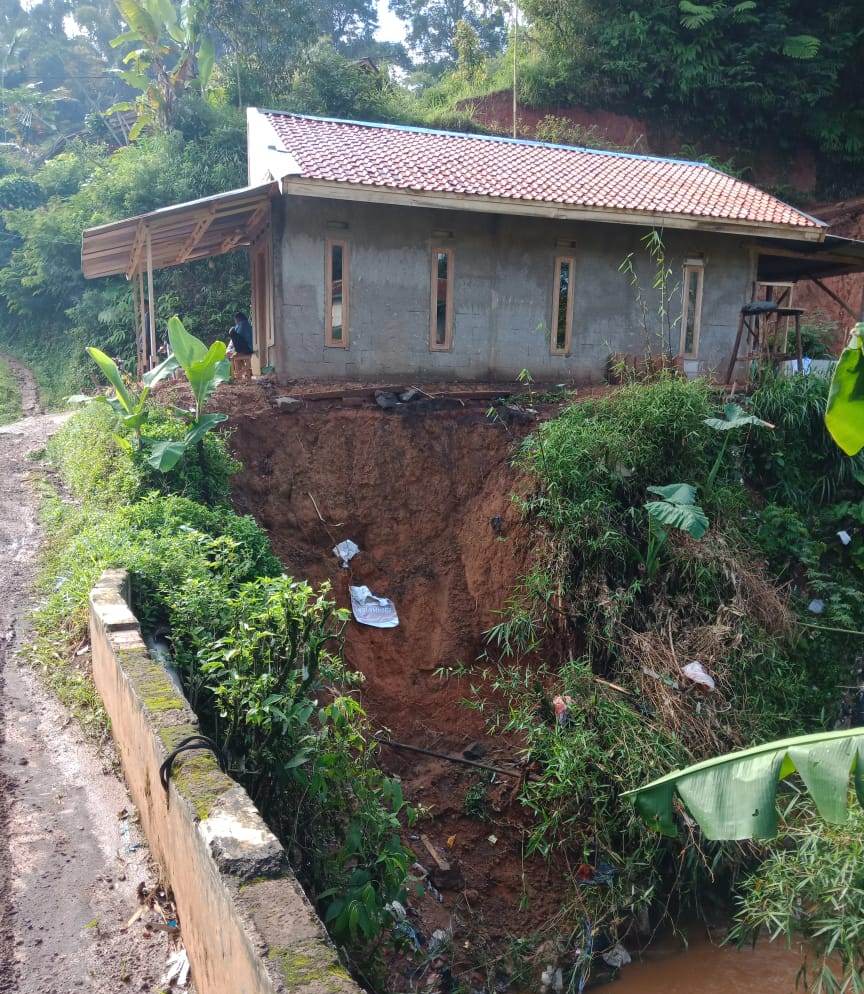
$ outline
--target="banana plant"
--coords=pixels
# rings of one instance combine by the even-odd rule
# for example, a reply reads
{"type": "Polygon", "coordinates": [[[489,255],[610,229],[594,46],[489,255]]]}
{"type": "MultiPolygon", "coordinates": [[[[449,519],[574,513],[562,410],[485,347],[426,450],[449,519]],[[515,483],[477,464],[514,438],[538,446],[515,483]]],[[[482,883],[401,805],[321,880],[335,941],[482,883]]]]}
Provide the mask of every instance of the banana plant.
{"type": "Polygon", "coordinates": [[[632,797],[638,812],[651,828],[669,836],[677,836],[674,812],[676,796],[700,826],[707,838],[715,840],[765,839],[777,835],[778,819],[776,793],[779,782],[797,773],[809,792],[821,817],[828,822],[840,824],[846,821],[850,776],[860,805],[864,805],[864,728],[858,728],[787,738],[707,760],[669,774],[651,783],[622,795],[632,797]]]}
{"type": "Polygon", "coordinates": [[[203,413],[206,403],[219,384],[230,379],[230,364],[226,357],[226,343],[215,341],[209,348],[199,339],[187,331],[179,317],[175,315],[168,321],[168,338],[172,354],[158,366],[143,376],[145,389],[149,389],[181,368],[184,373],[193,396],[194,408],[181,413],[192,421],[183,439],[156,442],[151,444],[148,461],[155,469],[166,472],[173,468],[190,447],[194,446],[211,429],[228,418],[222,413],[203,413]]]}
{"type": "Polygon", "coordinates": [[[853,329],[851,337],[835,368],[830,389],[825,418],[826,427],[837,445],[849,456],[854,456],[864,448],[864,323],[858,323],[853,329]]]}
{"type": "Polygon", "coordinates": [[[115,435],[115,442],[129,452],[141,448],[141,429],[149,416],[145,405],[150,389],[146,386],[137,393],[124,382],[122,375],[114,360],[97,348],[88,346],[87,351],[114,390],[114,396],[110,397],[99,395],[92,397],[85,395],[74,395],[66,399],[71,404],[102,402],[109,404],[117,414],[122,425],[134,433],[134,445],[125,436],[115,435]]]}
{"type": "Polygon", "coordinates": [[[651,486],[647,488],[648,492],[659,497],[659,500],[648,501],[644,506],[648,513],[649,535],[645,564],[646,576],[650,579],[656,572],[660,551],[667,541],[670,529],[675,529],[686,533],[696,540],[700,540],[708,530],[709,524],[707,517],[701,507],[696,504],[696,490],[691,484],[673,484],[666,486],[651,486]]]}
{"type": "Polygon", "coordinates": [[[739,404],[729,403],[724,406],[724,418],[706,418],[703,423],[716,431],[724,432],[724,439],[706,482],[706,490],[711,491],[724,457],[732,431],[748,426],[755,426],[773,430],[774,425],[751,414],[746,414],[739,404]]]}
{"type": "Polygon", "coordinates": [[[107,113],[135,110],[138,119],[130,132],[130,139],[135,140],[146,127],[169,128],[173,122],[179,98],[188,90],[198,86],[202,92],[206,90],[215,63],[215,52],[212,39],[201,30],[207,14],[207,0],[183,0],[178,11],[171,0],[115,0],[115,5],[129,29],[109,42],[114,47],[130,44],[135,46],[121,60],[129,68],[119,71],[120,78],[140,94],[136,99],[115,104],[107,113]]]}

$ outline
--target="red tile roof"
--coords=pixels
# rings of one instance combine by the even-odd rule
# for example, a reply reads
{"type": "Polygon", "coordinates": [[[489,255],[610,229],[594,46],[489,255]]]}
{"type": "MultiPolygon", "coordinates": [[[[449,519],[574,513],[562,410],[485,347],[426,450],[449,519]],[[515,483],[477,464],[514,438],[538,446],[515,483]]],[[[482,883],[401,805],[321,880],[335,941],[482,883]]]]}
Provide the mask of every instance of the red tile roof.
{"type": "Polygon", "coordinates": [[[702,218],[726,222],[787,227],[794,230],[819,229],[822,223],[759,189],[703,163],[586,149],[537,142],[313,117],[282,112],[262,111],[284,148],[297,161],[300,178],[381,187],[399,190],[498,198],[567,207],[702,218]]]}

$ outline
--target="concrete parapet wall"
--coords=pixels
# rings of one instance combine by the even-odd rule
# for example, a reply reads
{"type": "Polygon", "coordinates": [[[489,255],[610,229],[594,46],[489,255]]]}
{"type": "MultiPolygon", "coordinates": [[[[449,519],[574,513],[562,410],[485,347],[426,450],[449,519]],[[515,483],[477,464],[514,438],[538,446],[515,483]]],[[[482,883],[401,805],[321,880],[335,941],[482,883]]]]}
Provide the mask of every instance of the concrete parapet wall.
{"type": "Polygon", "coordinates": [[[220,770],[209,752],[185,752],[176,758],[167,794],[160,783],[159,768],[171,750],[184,738],[198,731],[198,721],[185,699],[176,691],[162,665],[148,654],[137,620],[129,606],[129,579],[125,571],[107,571],[90,593],[90,626],[94,680],[108,712],[127,783],[152,851],[174,893],[195,985],[199,994],[361,994],[345,970],[320,921],[290,869],[284,848],[269,830],[245,790],[220,770]]]}

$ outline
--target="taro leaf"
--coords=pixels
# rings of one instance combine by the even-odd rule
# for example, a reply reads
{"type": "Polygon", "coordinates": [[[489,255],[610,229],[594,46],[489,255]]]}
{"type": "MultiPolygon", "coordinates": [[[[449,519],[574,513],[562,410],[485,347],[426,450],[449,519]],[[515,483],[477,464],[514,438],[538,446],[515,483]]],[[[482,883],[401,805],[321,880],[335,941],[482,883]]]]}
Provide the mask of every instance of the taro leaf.
{"type": "Polygon", "coordinates": [[[675,836],[677,831],[673,815],[673,803],[676,793],[708,838],[714,840],[734,840],[770,838],[776,834],[778,818],[776,803],[777,783],[797,772],[808,790],[822,818],[835,824],[846,821],[850,774],[853,778],[859,803],[864,804],[864,727],[845,730],[801,736],[776,741],[711,759],[671,773],[643,787],[628,792],[623,796],[633,796],[637,811],[651,827],[664,834],[675,836]]]}
{"type": "Polygon", "coordinates": [[[125,411],[130,414],[135,406],[134,398],[128,390],[114,361],[102,351],[94,347],[88,347],[87,351],[99,367],[105,377],[115,390],[118,400],[125,411]]]}
{"type": "Polygon", "coordinates": [[[665,486],[651,486],[647,487],[647,491],[660,497],[664,500],[672,504],[691,505],[695,503],[696,495],[696,490],[691,484],[672,484],[665,486]]]}
{"type": "Polygon", "coordinates": [[[198,442],[204,435],[218,424],[227,420],[228,415],[221,413],[204,414],[190,429],[187,433],[184,439],[184,445],[187,447],[191,446],[198,442]]]}
{"type": "Polygon", "coordinates": [[[849,343],[843,352],[835,368],[830,389],[825,417],[825,424],[836,444],[849,456],[855,456],[864,446],[864,322],[855,326],[849,343]]]}
{"type": "Polygon", "coordinates": [[[157,384],[175,372],[181,366],[175,355],[171,355],[151,370],[144,374],[142,378],[144,385],[151,389],[157,384]]]}
{"type": "Polygon", "coordinates": [[[773,425],[751,414],[746,414],[741,406],[730,402],[724,406],[724,418],[707,418],[702,422],[712,428],[719,431],[726,431],[739,428],[747,425],[751,425],[772,429],[773,425]]]}
{"type": "Polygon", "coordinates": [[[185,441],[166,440],[151,444],[147,462],[154,468],[161,472],[167,472],[174,468],[183,456],[185,451],[185,441]]]}
{"type": "Polygon", "coordinates": [[[667,528],[674,528],[686,532],[696,540],[701,539],[709,528],[709,522],[702,508],[695,504],[695,488],[688,484],[674,484],[663,487],[655,486],[647,488],[649,492],[660,496],[663,500],[646,502],[645,507],[653,523],[660,526],[661,531],[667,528]]]}

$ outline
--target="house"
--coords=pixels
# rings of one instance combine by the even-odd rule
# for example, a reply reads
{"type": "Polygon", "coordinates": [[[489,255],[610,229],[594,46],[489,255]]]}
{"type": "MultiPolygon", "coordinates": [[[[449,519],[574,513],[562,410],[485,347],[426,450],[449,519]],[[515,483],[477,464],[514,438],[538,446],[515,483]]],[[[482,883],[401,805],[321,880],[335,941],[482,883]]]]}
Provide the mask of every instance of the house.
{"type": "Polygon", "coordinates": [[[320,118],[284,112],[248,110],[248,183],[244,188],[85,231],[81,263],[86,277],[126,274],[138,301],[140,358],[148,366],[155,353],[154,270],[234,250],[249,252],[257,361],[284,378],[347,379],[510,380],[526,367],[537,380],[601,382],[612,353],[669,352],[680,356],[689,373],[715,374],[729,363],[742,307],[764,287],[864,270],[864,243],[827,235],[824,222],[706,163],[421,128],[320,118]],[[652,258],[645,240],[654,231],[663,259],[652,258]],[[658,271],[665,273],[663,290],[656,289],[658,271]]]}

